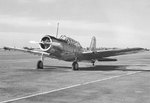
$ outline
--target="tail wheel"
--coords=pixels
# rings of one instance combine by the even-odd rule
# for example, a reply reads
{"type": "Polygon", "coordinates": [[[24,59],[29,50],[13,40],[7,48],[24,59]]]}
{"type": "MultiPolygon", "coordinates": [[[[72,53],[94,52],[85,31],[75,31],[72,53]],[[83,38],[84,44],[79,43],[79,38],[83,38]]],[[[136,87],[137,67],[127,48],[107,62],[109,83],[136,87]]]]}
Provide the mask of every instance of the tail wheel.
{"type": "Polygon", "coordinates": [[[79,66],[77,62],[73,62],[72,67],[73,70],[78,70],[79,68],[79,66]]]}
{"type": "Polygon", "coordinates": [[[92,60],[91,62],[94,67],[95,65],[95,60],[92,60]]]}
{"type": "Polygon", "coordinates": [[[92,65],[94,66],[95,64],[93,61],[92,65]]]}
{"type": "Polygon", "coordinates": [[[37,69],[43,69],[43,61],[39,60],[37,63],[37,69]]]}

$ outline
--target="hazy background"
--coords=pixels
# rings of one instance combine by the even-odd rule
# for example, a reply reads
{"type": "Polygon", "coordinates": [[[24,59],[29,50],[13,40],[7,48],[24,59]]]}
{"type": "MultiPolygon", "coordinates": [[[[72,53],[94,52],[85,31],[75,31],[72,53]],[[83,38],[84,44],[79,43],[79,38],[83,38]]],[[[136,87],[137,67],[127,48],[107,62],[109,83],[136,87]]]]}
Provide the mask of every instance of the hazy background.
{"type": "Polygon", "coordinates": [[[0,0],[0,47],[7,46],[17,46],[15,47],[30,46],[34,47],[36,46],[27,42],[31,40],[39,41],[42,36],[49,34],[55,36],[56,34],[56,27],[58,21],[60,24],[59,36],[63,34],[73,38],[79,41],[81,45],[85,47],[89,46],[91,37],[96,35],[97,41],[97,47],[118,47],[122,48],[131,47],[141,47],[150,48],[150,0],[0,0]]]}

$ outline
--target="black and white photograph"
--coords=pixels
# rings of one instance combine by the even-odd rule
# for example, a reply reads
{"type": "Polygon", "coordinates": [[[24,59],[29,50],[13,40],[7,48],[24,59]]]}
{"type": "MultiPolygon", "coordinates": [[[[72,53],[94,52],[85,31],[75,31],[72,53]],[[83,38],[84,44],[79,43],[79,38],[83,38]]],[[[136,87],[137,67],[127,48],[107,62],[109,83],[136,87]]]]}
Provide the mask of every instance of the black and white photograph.
{"type": "Polygon", "coordinates": [[[150,103],[150,0],[0,0],[0,103],[150,103]]]}

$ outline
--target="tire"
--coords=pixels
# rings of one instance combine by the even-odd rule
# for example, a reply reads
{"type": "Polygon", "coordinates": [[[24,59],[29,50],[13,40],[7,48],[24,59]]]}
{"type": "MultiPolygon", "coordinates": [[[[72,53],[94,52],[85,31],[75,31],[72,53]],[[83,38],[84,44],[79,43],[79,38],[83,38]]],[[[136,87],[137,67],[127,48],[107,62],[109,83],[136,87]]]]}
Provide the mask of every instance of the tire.
{"type": "Polygon", "coordinates": [[[72,70],[79,70],[79,66],[77,62],[73,62],[72,66],[72,70]]]}
{"type": "Polygon", "coordinates": [[[37,63],[37,69],[43,69],[43,61],[39,60],[37,63]]]}

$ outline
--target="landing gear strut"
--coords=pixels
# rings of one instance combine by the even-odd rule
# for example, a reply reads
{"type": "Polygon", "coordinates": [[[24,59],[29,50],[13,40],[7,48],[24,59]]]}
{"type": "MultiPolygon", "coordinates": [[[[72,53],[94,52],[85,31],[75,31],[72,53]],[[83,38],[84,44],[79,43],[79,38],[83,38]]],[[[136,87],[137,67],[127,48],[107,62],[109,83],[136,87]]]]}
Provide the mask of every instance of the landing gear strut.
{"type": "Polygon", "coordinates": [[[42,59],[37,62],[37,69],[43,69],[43,64],[44,58],[42,53],[41,58],[42,59]]]}

